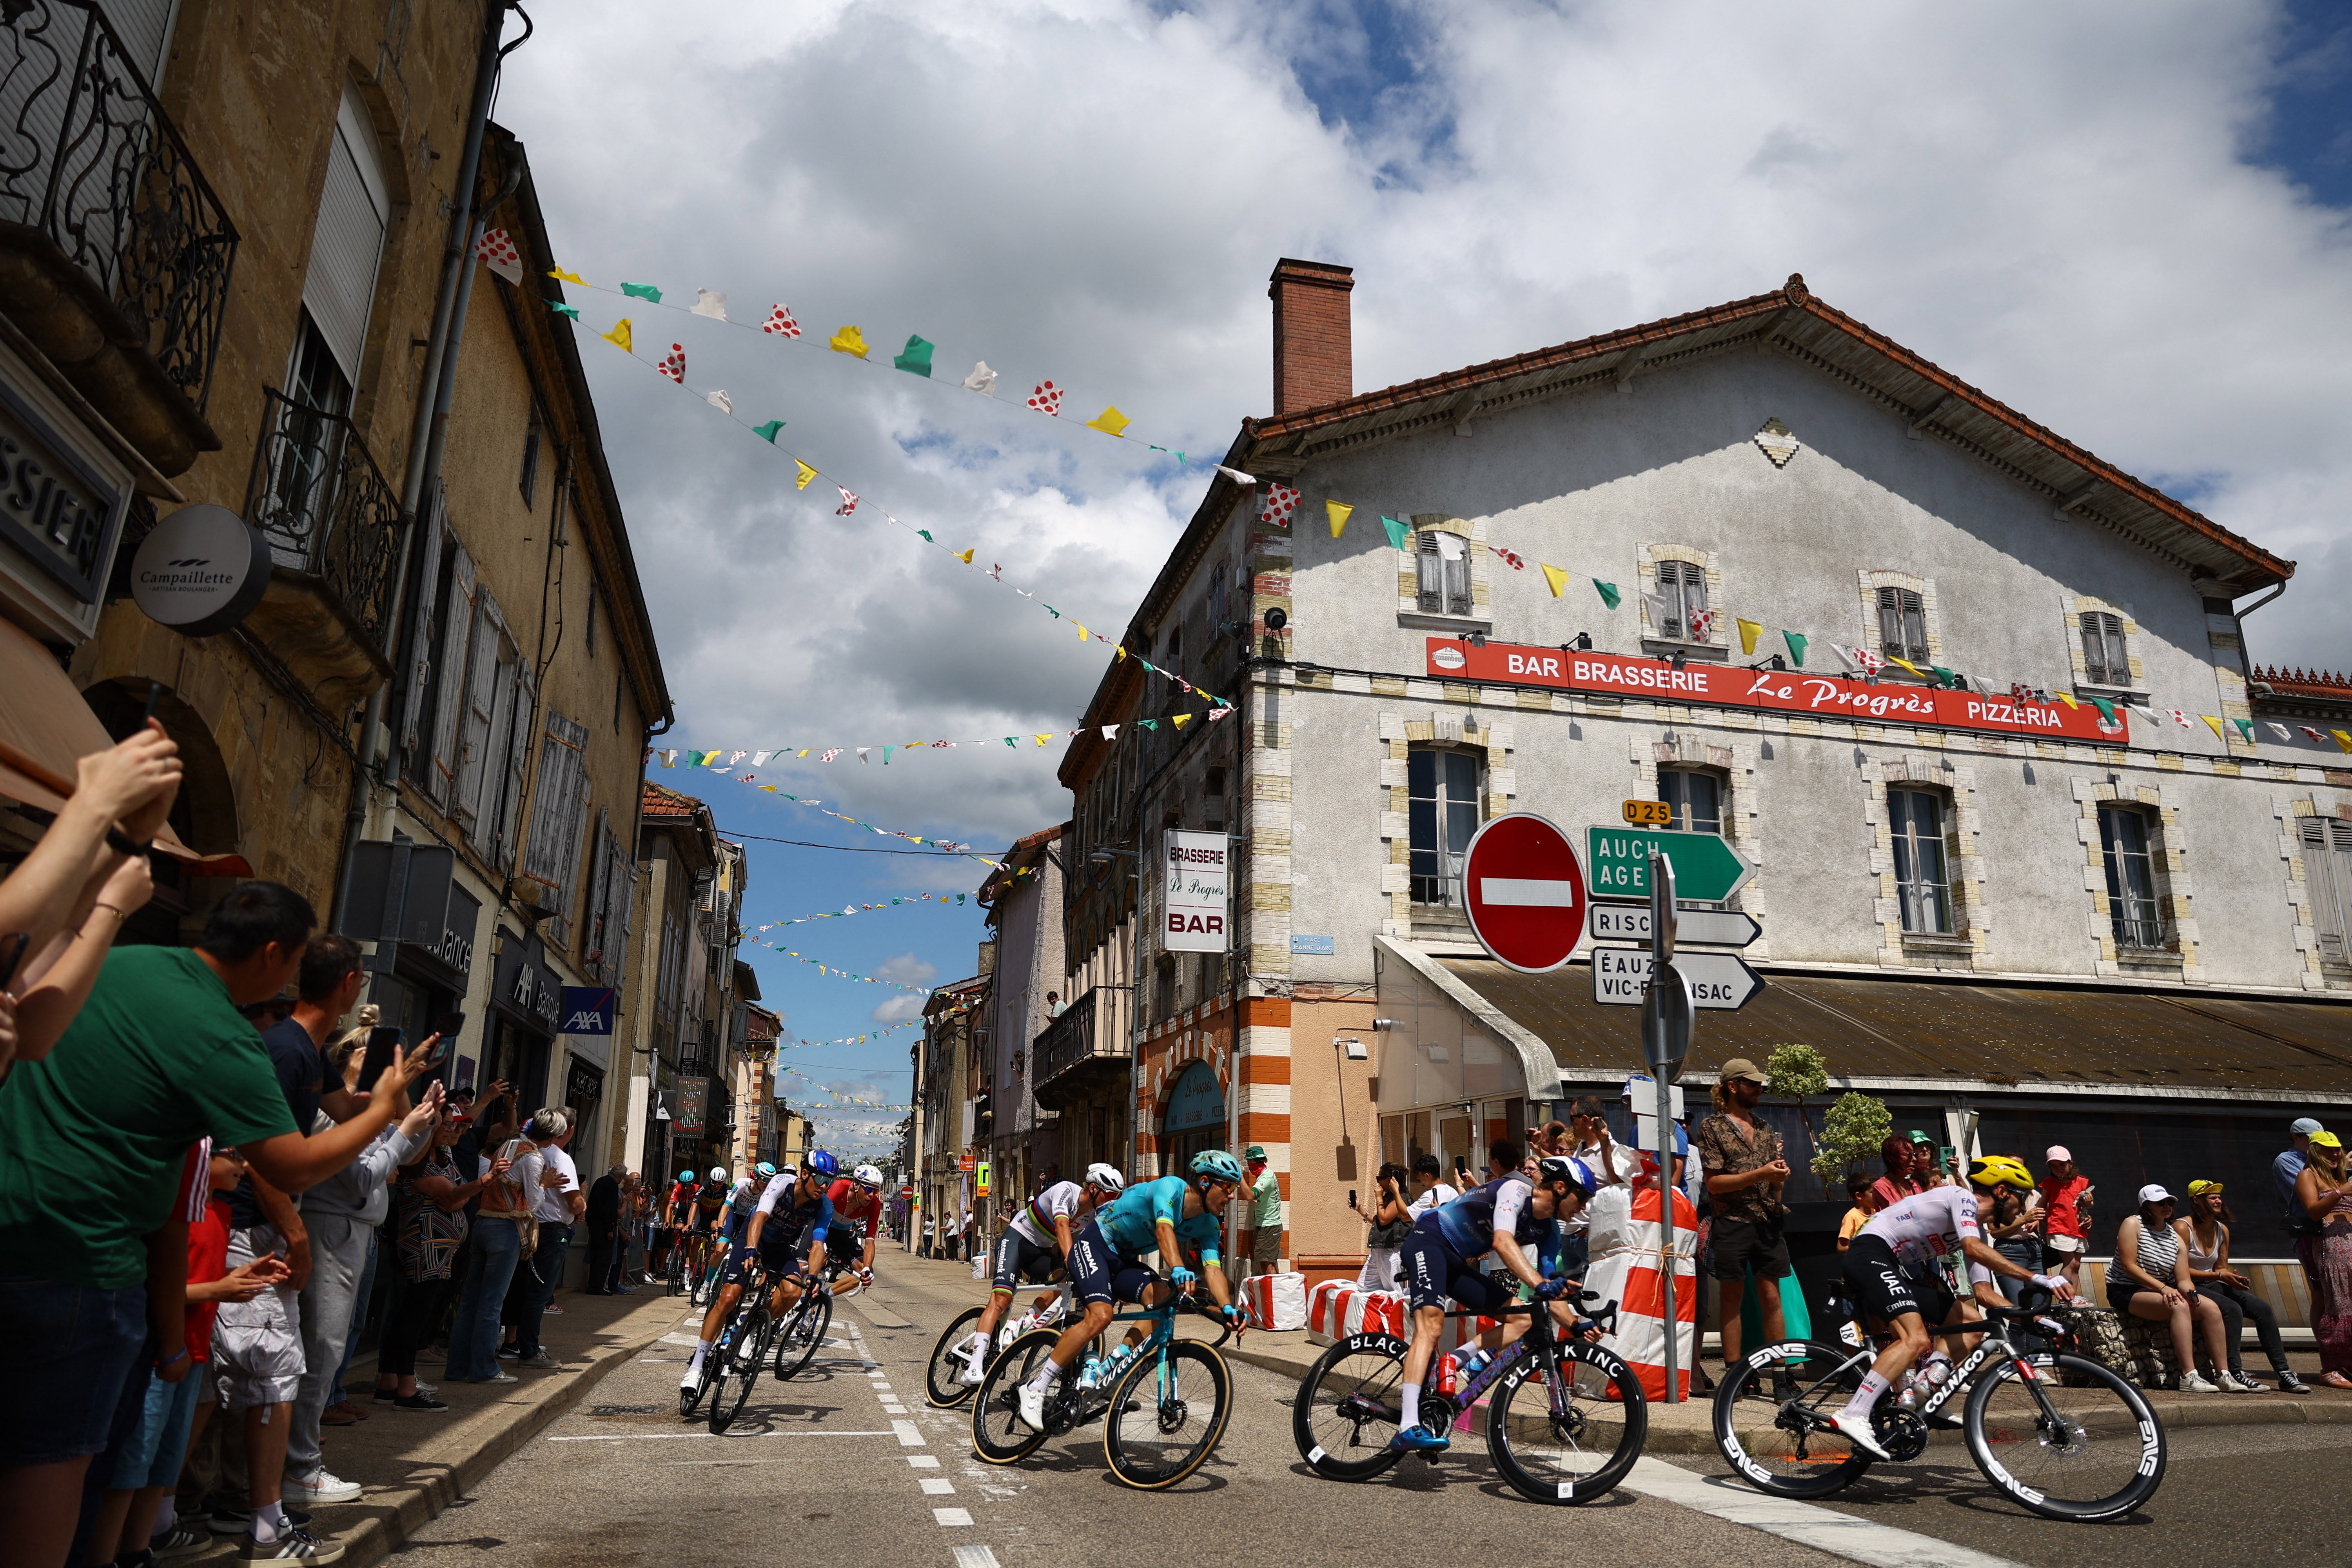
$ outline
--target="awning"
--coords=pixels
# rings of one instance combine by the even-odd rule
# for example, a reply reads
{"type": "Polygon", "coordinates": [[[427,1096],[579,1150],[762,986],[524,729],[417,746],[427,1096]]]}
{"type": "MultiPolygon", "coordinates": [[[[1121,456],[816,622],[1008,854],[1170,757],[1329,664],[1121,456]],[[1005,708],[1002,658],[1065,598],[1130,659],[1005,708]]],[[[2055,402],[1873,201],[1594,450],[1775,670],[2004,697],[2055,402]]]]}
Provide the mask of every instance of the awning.
{"type": "MultiPolygon", "coordinates": [[[[116,743],[46,647],[14,623],[0,618],[0,689],[8,692],[8,700],[0,706],[0,794],[52,814],[60,811],[73,790],[79,758],[110,749],[116,743]]],[[[181,842],[166,825],[153,847],[184,864],[192,876],[251,877],[251,868],[237,855],[203,857],[181,842]]]]}
{"type": "MultiPolygon", "coordinates": [[[[2090,1093],[2153,1096],[2352,1100],[2352,1000],[2274,1000],[2102,988],[1768,973],[1769,989],[1740,1012],[1699,1012],[1685,1079],[1709,1082],[1718,1063],[1739,1055],[1761,1062],[1782,1042],[1809,1043],[1822,1053],[1841,1087],[1944,1088],[1977,1094],[2090,1093]]],[[[1546,975],[1524,974],[1486,959],[1435,957],[1430,961],[1551,1049],[1565,1086],[1617,1080],[1642,1069],[1637,1008],[1596,1003],[1589,964],[1573,963],[1546,975]]]]}

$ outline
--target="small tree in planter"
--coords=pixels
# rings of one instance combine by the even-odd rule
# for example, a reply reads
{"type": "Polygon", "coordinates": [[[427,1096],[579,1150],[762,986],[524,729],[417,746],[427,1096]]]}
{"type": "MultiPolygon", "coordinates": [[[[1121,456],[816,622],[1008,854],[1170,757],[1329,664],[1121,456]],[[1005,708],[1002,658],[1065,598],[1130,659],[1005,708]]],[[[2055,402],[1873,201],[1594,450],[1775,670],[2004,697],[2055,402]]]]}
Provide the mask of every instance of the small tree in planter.
{"type": "Polygon", "coordinates": [[[1807,1111],[1808,1100],[1826,1093],[1829,1079],[1825,1058],[1812,1047],[1799,1043],[1782,1043],[1772,1047],[1764,1068],[1770,1081],[1769,1093],[1795,1100],[1801,1121],[1818,1149],[1819,1140],[1807,1111]]]}
{"type": "Polygon", "coordinates": [[[1842,1180],[1877,1155],[1884,1141],[1892,1134],[1892,1115],[1885,1105],[1871,1096],[1849,1091],[1829,1108],[1811,1168],[1827,1183],[1842,1180]]]}

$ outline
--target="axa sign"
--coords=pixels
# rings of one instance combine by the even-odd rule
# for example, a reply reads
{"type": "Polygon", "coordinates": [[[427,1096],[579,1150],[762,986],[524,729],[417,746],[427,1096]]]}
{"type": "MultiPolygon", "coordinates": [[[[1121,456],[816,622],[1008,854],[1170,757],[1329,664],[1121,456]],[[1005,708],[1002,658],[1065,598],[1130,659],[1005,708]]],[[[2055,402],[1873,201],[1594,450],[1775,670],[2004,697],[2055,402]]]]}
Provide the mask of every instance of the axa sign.
{"type": "Polygon", "coordinates": [[[611,1036],[614,1031],[617,1011],[617,988],[563,986],[562,990],[562,1033],[572,1035],[611,1036]]]}

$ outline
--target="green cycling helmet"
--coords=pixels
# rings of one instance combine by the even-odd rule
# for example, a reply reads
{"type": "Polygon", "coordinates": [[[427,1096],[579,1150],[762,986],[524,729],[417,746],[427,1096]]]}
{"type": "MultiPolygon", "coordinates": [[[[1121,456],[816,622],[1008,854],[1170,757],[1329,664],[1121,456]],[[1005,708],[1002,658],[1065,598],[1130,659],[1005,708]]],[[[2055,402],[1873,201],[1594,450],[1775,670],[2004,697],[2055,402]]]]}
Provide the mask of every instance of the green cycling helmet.
{"type": "Polygon", "coordinates": [[[1190,1170],[1194,1178],[1228,1182],[1237,1186],[1245,1184],[1246,1178],[1243,1167],[1231,1153],[1221,1150],[1209,1150],[1196,1155],[1191,1163],[1190,1170]]]}

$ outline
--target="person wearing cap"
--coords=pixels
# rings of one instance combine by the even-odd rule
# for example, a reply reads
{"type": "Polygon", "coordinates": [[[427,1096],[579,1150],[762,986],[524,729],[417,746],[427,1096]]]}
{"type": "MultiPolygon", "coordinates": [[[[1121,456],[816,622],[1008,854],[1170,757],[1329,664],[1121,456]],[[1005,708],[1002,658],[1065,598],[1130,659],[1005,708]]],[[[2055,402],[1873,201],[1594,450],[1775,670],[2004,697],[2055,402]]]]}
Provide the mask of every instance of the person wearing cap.
{"type": "Polygon", "coordinates": [[[1248,1273],[1276,1273],[1282,1236],[1282,1202],[1278,1177],[1268,1169],[1266,1152],[1262,1145],[1252,1144],[1245,1151],[1244,1159],[1249,1179],[1247,1190],[1251,1205],[1252,1232],[1244,1248],[1249,1259],[1248,1273]]]}
{"type": "MultiPolygon", "coordinates": [[[[1714,1215],[1711,1232],[1712,1270],[1718,1290],[1718,1321],[1724,1363],[1729,1368],[1740,1356],[1742,1296],[1745,1275],[1753,1268],[1764,1340],[1777,1343],[1785,1334],[1780,1281],[1791,1271],[1784,1225],[1789,1210],[1780,1194],[1790,1174],[1779,1135],[1758,1120],[1754,1110],[1769,1080],[1748,1058],[1733,1058],[1724,1063],[1711,1094],[1716,1111],[1700,1125],[1696,1141],[1714,1215]]],[[[1794,1397],[1792,1381],[1783,1370],[1774,1379],[1776,1397],[1794,1397]]]]}
{"type": "Polygon", "coordinates": [[[2223,1183],[2200,1178],[2188,1184],[2189,1214],[2173,1223],[2188,1262],[2189,1277],[2198,1293],[2212,1300],[2222,1318],[2222,1340],[2229,1352],[2229,1363],[2221,1382],[2239,1392],[2269,1392],[2245,1373],[2242,1364],[2242,1340],[2243,1321],[2252,1317],[2282,1392],[2309,1393],[2289,1366],[2273,1308],[2252,1290],[2251,1279],[2230,1266],[2230,1242],[2232,1219],[2225,1203],[2223,1183]]]}
{"type": "Polygon", "coordinates": [[[2346,1152],[2336,1133],[2324,1130],[2307,1133],[2307,1163],[2297,1177],[2296,1194],[2305,1217],[2322,1227],[2317,1236],[2298,1240],[2307,1247],[2309,1277],[2313,1280],[2312,1325],[2320,1355],[2323,1383],[2333,1388],[2352,1390],[2352,1174],[2347,1174],[2346,1152]]]}
{"type": "Polygon", "coordinates": [[[2179,1387],[2181,1392],[2204,1393],[2226,1391],[2198,1373],[2193,1334],[2201,1331],[2218,1373],[2230,1365],[2229,1351],[2222,1342],[2222,1316],[2212,1300],[2195,1291],[2181,1241],[2171,1224],[2177,1205],[2173,1194],[2161,1184],[2151,1184],[2139,1189],[2137,1211],[2122,1221],[2107,1280],[2108,1303],[2116,1310],[2154,1322],[2168,1322],[2179,1370],[2179,1387]]]}
{"type": "Polygon", "coordinates": [[[1942,1167],[1938,1170],[1936,1160],[1937,1146],[1931,1134],[1925,1130],[1915,1128],[1906,1135],[1913,1146],[1913,1171],[1922,1190],[1945,1185],[1959,1185],[1958,1159],[1957,1152],[1948,1156],[1942,1167]]]}
{"type": "Polygon", "coordinates": [[[2298,1179],[2308,1162],[2308,1149],[2312,1136],[2325,1130],[2317,1120],[2302,1116],[2290,1123],[2289,1148],[2273,1158],[2273,1175],[2286,1229],[2292,1240],[2296,1258],[2305,1276],[2307,1288],[2315,1295],[2317,1288],[2311,1241],[2319,1235],[2323,1226],[2310,1218],[2297,1196],[2298,1179]]]}
{"type": "Polygon", "coordinates": [[[2044,1152],[2048,1176],[2038,1186],[2046,1217],[2043,1232],[2044,1249],[2055,1264],[2055,1268],[2079,1293],[2084,1256],[2086,1251],[2095,1189],[2090,1182],[2077,1172],[2071,1152],[2063,1145],[2052,1145],[2044,1152]]]}

